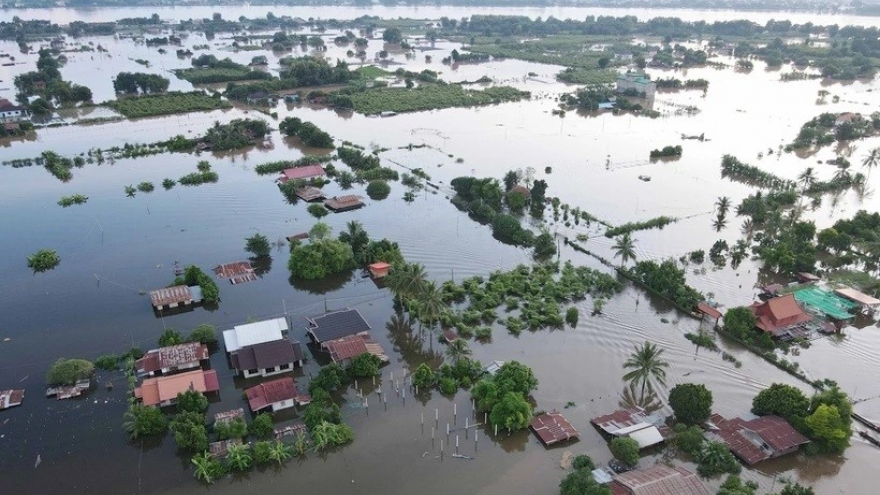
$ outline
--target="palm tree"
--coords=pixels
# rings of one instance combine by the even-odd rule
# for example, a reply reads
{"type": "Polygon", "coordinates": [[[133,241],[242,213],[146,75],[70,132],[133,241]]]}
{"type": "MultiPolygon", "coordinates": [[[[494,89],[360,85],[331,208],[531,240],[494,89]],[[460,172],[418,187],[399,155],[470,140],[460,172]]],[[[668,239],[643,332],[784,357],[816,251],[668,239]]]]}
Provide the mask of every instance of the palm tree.
{"type": "Polygon", "coordinates": [[[637,396],[635,388],[635,383],[631,383],[624,387],[619,404],[620,408],[628,409],[640,407],[650,414],[662,408],[662,404],[652,386],[649,384],[645,394],[641,397],[637,396]]]}
{"type": "Polygon", "coordinates": [[[614,257],[621,257],[621,266],[625,265],[630,260],[635,260],[636,257],[634,249],[634,245],[635,241],[632,239],[631,235],[628,231],[618,238],[613,248],[615,251],[614,257]]]}
{"type": "Polygon", "coordinates": [[[642,398],[644,398],[646,389],[650,384],[652,378],[662,385],[665,385],[665,370],[668,366],[667,362],[660,358],[664,350],[647,341],[640,346],[638,346],[623,365],[624,369],[632,369],[622,377],[627,381],[641,386],[641,392],[642,398]]]}
{"type": "Polygon", "coordinates": [[[802,187],[803,190],[805,190],[815,183],[816,177],[815,179],[814,169],[811,167],[807,167],[798,177],[798,182],[802,187]]]}
{"type": "Polygon", "coordinates": [[[742,234],[746,236],[749,240],[752,238],[756,229],[754,223],[751,219],[746,219],[743,223],[741,230],[742,234]]]}
{"type": "Polygon", "coordinates": [[[730,198],[726,196],[723,196],[718,198],[715,204],[718,214],[721,218],[725,217],[729,210],[730,206],[730,198]]]}
{"type": "Polygon", "coordinates": [[[463,359],[471,356],[472,352],[465,340],[461,339],[457,339],[448,344],[446,351],[447,356],[457,363],[463,359]]]}
{"type": "MultiPolygon", "coordinates": [[[[276,440],[271,446],[271,449],[269,453],[269,458],[274,461],[278,463],[279,466],[283,464],[284,461],[288,460],[291,456],[291,448],[287,445],[280,441],[276,440]]],[[[296,440],[299,441],[299,438],[296,440]]]]}
{"type": "MultiPolygon", "coordinates": [[[[421,291],[417,296],[417,302],[418,314],[420,325],[424,322],[429,325],[429,329],[433,329],[433,324],[439,319],[441,314],[446,307],[442,296],[442,292],[434,281],[424,283],[421,291]]],[[[433,349],[433,338],[431,338],[431,349],[433,349]]]]}
{"type": "Polygon", "coordinates": [[[340,233],[339,240],[348,244],[351,246],[356,259],[360,263],[366,264],[369,260],[364,259],[365,249],[369,242],[369,237],[367,233],[360,222],[356,221],[349,221],[346,225],[346,230],[340,233]]]}
{"type": "Polygon", "coordinates": [[[426,274],[423,265],[416,263],[404,263],[393,267],[385,280],[386,284],[398,299],[411,299],[417,297],[422,290],[426,279],[426,274]]]}
{"type": "Polygon", "coordinates": [[[713,228],[717,231],[715,232],[719,232],[725,228],[727,224],[727,220],[724,217],[724,216],[719,213],[718,217],[712,222],[713,228]]]}
{"type": "Polygon", "coordinates": [[[876,166],[880,163],[880,147],[875,147],[869,151],[869,153],[862,162],[862,166],[868,168],[869,172],[876,166]]]}

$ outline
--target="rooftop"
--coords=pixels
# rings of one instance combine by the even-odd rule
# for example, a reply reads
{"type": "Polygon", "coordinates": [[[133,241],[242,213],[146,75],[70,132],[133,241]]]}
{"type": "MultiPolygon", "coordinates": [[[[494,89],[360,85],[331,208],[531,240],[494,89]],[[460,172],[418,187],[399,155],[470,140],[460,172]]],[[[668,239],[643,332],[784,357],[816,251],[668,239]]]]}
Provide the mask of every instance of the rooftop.
{"type": "Polygon", "coordinates": [[[9,390],[4,390],[0,391],[0,410],[2,410],[20,405],[23,401],[25,390],[21,389],[11,389],[9,390]]]}
{"type": "Polygon", "coordinates": [[[549,413],[545,413],[532,419],[530,423],[530,427],[538,436],[545,445],[551,445],[571,439],[577,439],[579,436],[578,431],[558,412],[554,411],[549,413]]]}
{"type": "Polygon", "coordinates": [[[219,391],[219,381],[215,370],[195,370],[189,372],[178,374],[145,379],[139,388],[135,388],[135,397],[140,398],[144,405],[150,406],[157,405],[176,398],[178,394],[191,390],[205,393],[219,391]]]}
{"type": "Polygon", "coordinates": [[[748,420],[737,418],[728,420],[717,414],[713,414],[710,418],[710,425],[714,426],[712,431],[726,443],[735,455],[749,465],[765,460],[809,442],[807,438],[798,432],[786,421],[781,417],[770,415],[748,420]],[[760,445],[755,438],[750,438],[748,432],[755,433],[766,446],[760,445]]]}
{"type": "Polygon", "coordinates": [[[343,211],[358,208],[364,205],[363,200],[360,196],[354,195],[346,195],[331,198],[324,201],[325,206],[330,209],[336,211],[343,211]]]}
{"type": "Polygon", "coordinates": [[[209,358],[209,352],[207,346],[198,342],[193,342],[173,346],[165,347],[148,351],[142,358],[136,361],[136,369],[138,373],[149,373],[161,370],[161,369],[177,367],[185,364],[198,362],[209,358]]]}
{"type": "Polygon", "coordinates": [[[322,166],[318,164],[312,164],[314,165],[309,165],[287,169],[282,172],[282,177],[278,180],[283,183],[292,180],[299,180],[317,177],[324,176],[325,172],[322,166]]]}
{"type": "Polygon", "coordinates": [[[712,306],[705,302],[698,303],[698,308],[700,312],[714,319],[721,319],[722,315],[718,309],[712,306]]]}
{"type": "Polygon", "coordinates": [[[609,414],[591,419],[592,424],[607,434],[614,436],[625,436],[635,439],[639,444],[640,448],[645,448],[663,442],[669,435],[669,428],[665,426],[663,417],[648,413],[644,409],[637,407],[628,409],[619,410],[609,414]]]}
{"type": "Polygon", "coordinates": [[[192,300],[195,300],[189,286],[183,285],[168,287],[151,291],[149,293],[152,305],[155,307],[164,306],[175,303],[180,303],[192,300]]]}
{"type": "Polygon", "coordinates": [[[294,380],[290,377],[286,377],[275,380],[265,382],[245,390],[246,396],[252,411],[258,411],[270,406],[274,403],[295,398],[297,394],[294,380]]]}
{"type": "Polygon", "coordinates": [[[756,317],[756,326],[763,331],[773,333],[782,328],[788,327],[808,322],[813,318],[800,307],[792,294],[788,294],[783,296],[770,299],[763,303],[754,303],[751,308],[756,317]]]}
{"type": "Polygon", "coordinates": [[[852,288],[845,287],[834,290],[834,292],[838,295],[861,305],[870,307],[880,305],[880,299],[876,298],[852,288]]]}
{"type": "Polygon", "coordinates": [[[225,278],[229,278],[233,285],[250,281],[256,280],[256,275],[252,266],[249,261],[238,261],[217,266],[213,270],[218,277],[225,278]]]}
{"type": "Polygon", "coordinates": [[[818,286],[809,286],[793,292],[793,297],[799,302],[812,308],[831,318],[839,320],[845,320],[853,318],[855,316],[849,312],[858,306],[854,303],[841,297],[828,290],[818,286]]]}
{"type": "Polygon", "coordinates": [[[614,495],[709,495],[709,491],[694,473],[679,467],[673,467],[660,464],[651,467],[635,470],[613,476],[615,480],[609,485],[614,495]]]}
{"type": "Polygon", "coordinates": [[[367,335],[352,335],[345,337],[325,342],[324,343],[333,361],[337,362],[355,358],[363,354],[372,354],[380,358],[385,363],[388,359],[380,345],[376,343],[367,335]]]}
{"type": "Polygon", "coordinates": [[[283,338],[283,339],[246,346],[231,354],[231,361],[234,368],[238,370],[245,370],[273,368],[284,364],[293,363],[302,359],[302,350],[299,342],[292,343],[289,339],[283,338]]]}
{"type": "Polygon", "coordinates": [[[238,408],[232,410],[216,413],[214,414],[214,418],[215,422],[220,424],[227,423],[235,419],[240,418],[244,418],[244,408],[238,408]]]}
{"type": "Polygon", "coordinates": [[[330,313],[309,319],[310,325],[309,331],[316,342],[320,343],[360,333],[369,331],[370,327],[359,311],[354,309],[347,309],[330,313]]]}
{"type": "Polygon", "coordinates": [[[223,337],[227,352],[234,352],[244,347],[261,343],[279,340],[283,338],[282,332],[286,332],[289,329],[287,319],[282,317],[270,320],[266,320],[237,326],[223,332],[223,337]]]}
{"type": "Polygon", "coordinates": [[[313,201],[318,199],[322,199],[325,197],[323,192],[321,189],[311,186],[305,186],[307,187],[300,188],[295,191],[296,196],[304,201],[308,202],[313,201]]]}

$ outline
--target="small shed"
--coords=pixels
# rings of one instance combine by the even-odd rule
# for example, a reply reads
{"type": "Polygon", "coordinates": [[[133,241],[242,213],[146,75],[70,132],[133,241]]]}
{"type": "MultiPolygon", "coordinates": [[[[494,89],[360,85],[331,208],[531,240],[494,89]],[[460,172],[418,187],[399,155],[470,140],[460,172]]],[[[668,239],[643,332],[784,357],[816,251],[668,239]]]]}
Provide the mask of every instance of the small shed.
{"type": "Polygon", "coordinates": [[[0,410],[2,410],[21,405],[23,401],[25,390],[23,389],[11,389],[9,390],[4,390],[0,391],[0,410]]]}
{"type": "Polygon", "coordinates": [[[852,288],[845,287],[834,290],[835,294],[859,305],[863,309],[873,312],[880,308],[880,299],[876,298],[852,288]]]}
{"type": "Polygon", "coordinates": [[[534,417],[530,423],[530,427],[546,446],[579,438],[579,433],[557,410],[534,417]]]}
{"type": "Polygon", "coordinates": [[[455,331],[449,328],[443,330],[441,334],[443,339],[447,343],[451,343],[454,341],[459,339],[459,337],[455,331]]]}
{"type": "Polygon", "coordinates": [[[191,305],[202,301],[202,296],[200,287],[194,286],[179,285],[155,290],[149,292],[152,306],[157,310],[171,309],[183,306],[191,305]]]}
{"type": "Polygon", "coordinates": [[[296,196],[304,201],[309,202],[314,201],[326,198],[322,190],[312,186],[306,186],[295,191],[296,196]]]}
{"type": "Polygon", "coordinates": [[[380,261],[380,262],[371,263],[368,267],[371,277],[375,279],[382,278],[387,276],[391,267],[392,266],[388,263],[380,261]]]}
{"type": "Polygon", "coordinates": [[[279,182],[284,183],[293,180],[305,180],[324,176],[326,173],[322,166],[317,164],[303,166],[286,169],[282,172],[282,176],[278,180],[279,182]]]}
{"type": "Polygon", "coordinates": [[[339,196],[324,200],[324,205],[329,209],[335,212],[340,212],[352,210],[360,208],[365,205],[362,197],[355,195],[347,195],[343,196],[339,196]]]}

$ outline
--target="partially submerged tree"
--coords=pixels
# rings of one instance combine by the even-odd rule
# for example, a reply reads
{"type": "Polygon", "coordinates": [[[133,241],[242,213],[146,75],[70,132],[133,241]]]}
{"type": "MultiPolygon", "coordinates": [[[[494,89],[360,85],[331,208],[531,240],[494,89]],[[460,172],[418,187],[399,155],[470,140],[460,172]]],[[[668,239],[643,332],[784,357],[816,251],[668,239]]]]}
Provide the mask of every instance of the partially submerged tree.
{"type": "Polygon", "coordinates": [[[59,358],[53,365],[48,372],[46,376],[46,382],[50,385],[73,385],[78,381],[83,379],[90,378],[94,372],[95,368],[93,364],[89,361],[81,359],[71,359],[59,358]]]}

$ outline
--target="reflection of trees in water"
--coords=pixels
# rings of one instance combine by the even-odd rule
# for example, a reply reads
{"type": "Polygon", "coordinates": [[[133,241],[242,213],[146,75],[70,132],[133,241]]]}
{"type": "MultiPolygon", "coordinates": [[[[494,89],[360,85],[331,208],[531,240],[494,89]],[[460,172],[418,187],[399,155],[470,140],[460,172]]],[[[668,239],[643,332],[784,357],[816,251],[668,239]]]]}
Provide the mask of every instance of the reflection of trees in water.
{"type": "Polygon", "coordinates": [[[262,278],[263,276],[271,271],[272,265],[273,260],[271,256],[261,256],[257,257],[248,258],[253,268],[256,275],[262,278]]]}
{"type": "Polygon", "coordinates": [[[847,457],[840,455],[817,455],[809,456],[801,454],[795,454],[765,461],[760,464],[761,471],[770,477],[783,476],[791,477],[791,470],[795,471],[798,480],[801,484],[814,485],[823,478],[837,476],[847,457]]]}
{"type": "Polygon", "coordinates": [[[389,335],[389,339],[393,346],[396,353],[400,355],[403,361],[411,371],[424,362],[433,369],[439,368],[443,361],[443,356],[442,352],[429,350],[424,349],[422,340],[413,330],[412,324],[408,317],[404,316],[402,312],[397,310],[386,325],[389,335]]]}
{"type": "Polygon", "coordinates": [[[298,290],[307,292],[313,294],[320,295],[338,290],[350,281],[354,272],[352,271],[346,271],[341,273],[329,275],[321,279],[315,280],[308,280],[291,276],[288,280],[291,286],[298,290]]]}
{"type": "Polygon", "coordinates": [[[647,385],[644,393],[640,393],[636,388],[636,382],[630,382],[630,384],[624,387],[620,397],[619,406],[626,409],[638,407],[644,408],[646,412],[651,413],[656,411],[662,408],[662,404],[656,392],[650,384],[647,385]]]}
{"type": "Polygon", "coordinates": [[[516,452],[523,452],[528,441],[531,430],[525,429],[512,432],[508,432],[499,426],[498,435],[494,435],[494,427],[485,423],[482,427],[481,437],[487,438],[499,446],[507,453],[516,452]]]}

